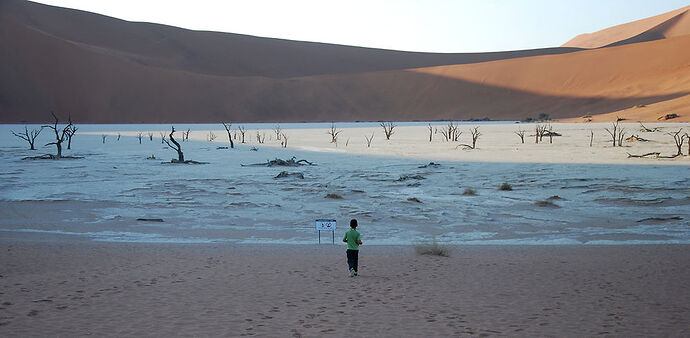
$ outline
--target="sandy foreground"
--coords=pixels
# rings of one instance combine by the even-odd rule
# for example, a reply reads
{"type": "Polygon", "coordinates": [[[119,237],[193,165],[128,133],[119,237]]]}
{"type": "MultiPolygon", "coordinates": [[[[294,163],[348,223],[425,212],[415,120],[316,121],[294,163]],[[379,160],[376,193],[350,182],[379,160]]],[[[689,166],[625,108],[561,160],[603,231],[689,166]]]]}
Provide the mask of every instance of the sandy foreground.
{"type": "MultiPolygon", "coordinates": [[[[288,138],[287,149],[348,154],[383,156],[438,161],[505,162],[534,163],[641,164],[690,164],[690,157],[684,156],[671,159],[665,158],[629,158],[628,154],[639,155],[658,151],[662,157],[676,154],[677,150],[673,137],[667,133],[682,130],[680,134],[690,133],[690,123],[644,123],[647,128],[660,128],[655,132],[642,132],[640,123],[627,121],[618,125],[624,129],[625,138],[635,135],[647,141],[624,141],[623,147],[613,147],[611,137],[605,128],[612,129],[612,123],[502,123],[464,123],[457,126],[461,134],[457,141],[445,141],[442,131],[448,127],[446,123],[434,123],[430,132],[428,125],[412,126],[395,126],[390,140],[386,139],[382,127],[341,128],[335,122],[335,129],[339,132],[336,144],[331,142],[330,127],[302,129],[284,129],[280,132],[288,138]],[[551,130],[562,135],[551,138],[545,137],[538,143],[534,142],[536,125],[551,126],[551,130]],[[469,149],[463,145],[472,145],[471,130],[476,127],[481,134],[477,140],[475,149],[469,149]],[[524,131],[524,144],[515,132],[524,131]],[[371,144],[367,146],[367,137],[373,136],[371,144]]],[[[283,147],[272,129],[250,130],[245,133],[246,145],[261,147],[283,147]],[[265,142],[259,145],[256,140],[257,132],[265,136],[265,142]]],[[[215,144],[227,145],[227,133],[223,130],[194,130],[189,138],[198,141],[207,141],[210,132],[216,135],[215,144]]],[[[682,148],[683,154],[688,155],[688,145],[686,141],[682,148]]],[[[137,132],[120,132],[124,136],[136,136],[137,132]]],[[[116,135],[115,131],[104,134],[116,135]]],[[[181,133],[177,132],[177,138],[181,138],[181,133]]],[[[232,129],[242,125],[237,123],[232,129]]]]}
{"type": "Polygon", "coordinates": [[[7,242],[0,243],[0,336],[270,336],[274,337],[301,336],[537,336],[684,336],[690,326],[690,293],[686,290],[690,272],[690,246],[455,246],[452,257],[416,256],[412,247],[362,247],[360,258],[361,276],[347,277],[344,247],[328,245],[283,246],[279,245],[170,245],[94,243],[7,242]]]}

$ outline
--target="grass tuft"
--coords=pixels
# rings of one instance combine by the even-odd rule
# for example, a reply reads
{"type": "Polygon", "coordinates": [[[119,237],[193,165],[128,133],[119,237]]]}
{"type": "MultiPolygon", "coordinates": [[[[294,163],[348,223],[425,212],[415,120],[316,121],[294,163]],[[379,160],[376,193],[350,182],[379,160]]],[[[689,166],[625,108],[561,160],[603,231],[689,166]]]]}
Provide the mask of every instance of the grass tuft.
{"type": "Polygon", "coordinates": [[[435,256],[450,257],[452,251],[450,247],[441,245],[435,240],[431,243],[425,243],[419,244],[415,246],[415,250],[418,255],[430,255],[435,256]]]}
{"type": "Polygon", "coordinates": [[[473,196],[477,195],[477,191],[471,188],[466,188],[462,194],[465,195],[469,196],[473,196]]]}
{"type": "Polygon", "coordinates": [[[509,183],[505,182],[499,187],[499,190],[504,191],[512,191],[513,189],[511,185],[509,183]]]}

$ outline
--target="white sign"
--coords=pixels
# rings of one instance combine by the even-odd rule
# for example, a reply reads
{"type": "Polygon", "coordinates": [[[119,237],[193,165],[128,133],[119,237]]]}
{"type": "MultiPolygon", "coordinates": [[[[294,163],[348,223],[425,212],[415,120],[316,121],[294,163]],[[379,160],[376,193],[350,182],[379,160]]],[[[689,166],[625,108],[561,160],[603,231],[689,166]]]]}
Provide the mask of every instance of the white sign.
{"type": "Polygon", "coordinates": [[[316,220],[316,230],[321,231],[335,231],[336,229],[336,220],[334,219],[320,219],[316,220]]]}

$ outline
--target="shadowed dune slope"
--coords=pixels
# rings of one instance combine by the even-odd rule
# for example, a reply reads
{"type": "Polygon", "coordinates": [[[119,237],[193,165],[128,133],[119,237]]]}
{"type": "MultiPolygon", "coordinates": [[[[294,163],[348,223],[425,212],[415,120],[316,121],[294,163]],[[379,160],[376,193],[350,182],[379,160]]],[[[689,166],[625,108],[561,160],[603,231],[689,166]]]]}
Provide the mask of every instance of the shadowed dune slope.
{"type": "MultiPolygon", "coordinates": [[[[212,75],[233,76],[257,76],[281,78],[329,74],[353,73],[479,62],[518,57],[571,52],[579,49],[573,48],[555,48],[487,53],[470,53],[464,54],[408,52],[266,38],[236,34],[189,30],[158,24],[130,22],[88,12],[43,5],[22,0],[3,0],[0,4],[0,18],[25,28],[38,31],[96,53],[153,67],[212,75]]],[[[15,41],[9,36],[3,45],[12,45],[15,41]]]]}
{"type": "Polygon", "coordinates": [[[592,33],[582,34],[577,36],[564,44],[562,47],[595,48],[617,45],[649,41],[673,37],[690,34],[690,17],[688,13],[690,5],[676,10],[655,16],[620,25],[611,27],[592,33]]]}

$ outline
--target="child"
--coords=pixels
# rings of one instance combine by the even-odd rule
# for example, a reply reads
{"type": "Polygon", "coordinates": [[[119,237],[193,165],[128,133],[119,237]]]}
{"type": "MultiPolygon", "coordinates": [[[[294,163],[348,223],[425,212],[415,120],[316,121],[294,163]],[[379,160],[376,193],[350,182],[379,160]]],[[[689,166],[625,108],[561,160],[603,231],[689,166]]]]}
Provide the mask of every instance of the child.
{"type": "Polygon", "coordinates": [[[358,224],[356,219],[352,219],[350,222],[351,229],[346,232],[343,238],[343,242],[347,243],[347,251],[346,249],[348,265],[351,277],[358,275],[358,259],[359,245],[362,245],[361,237],[360,233],[356,229],[358,224]]]}

